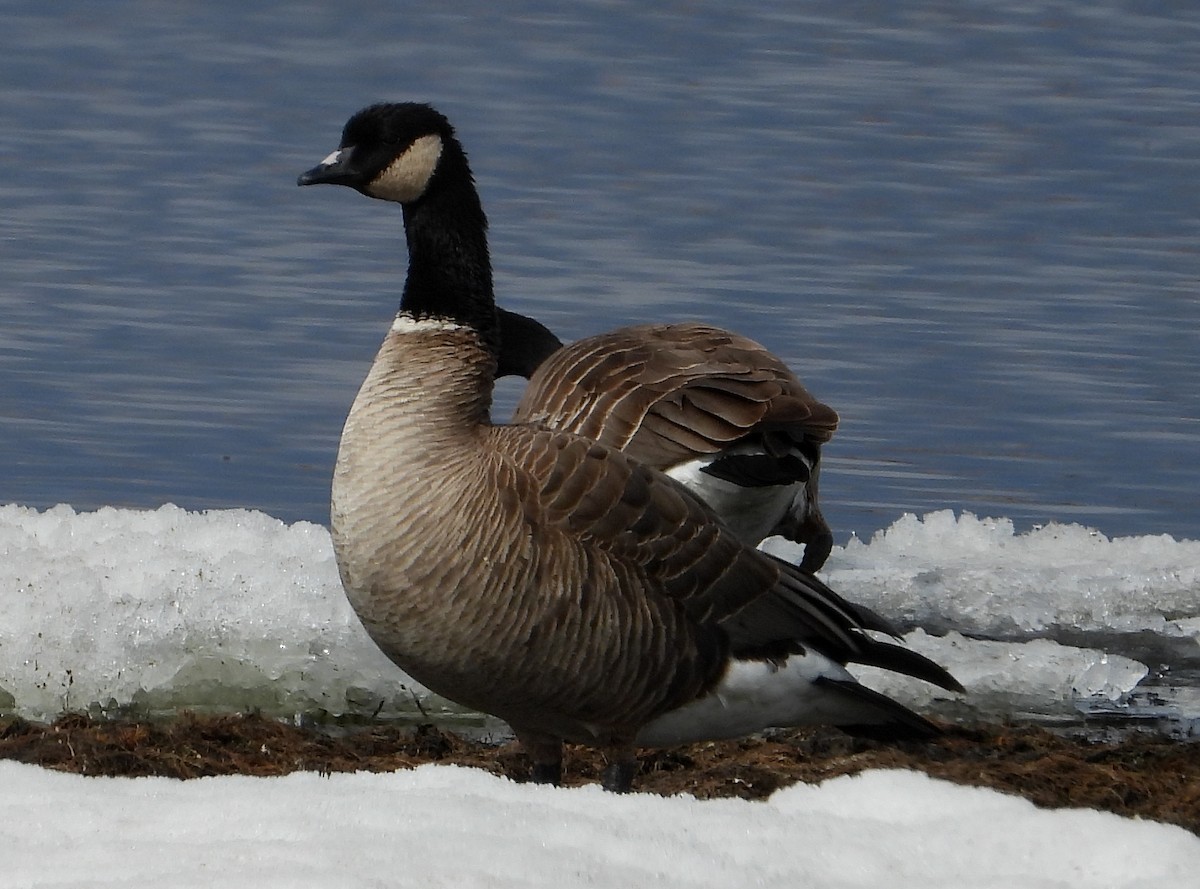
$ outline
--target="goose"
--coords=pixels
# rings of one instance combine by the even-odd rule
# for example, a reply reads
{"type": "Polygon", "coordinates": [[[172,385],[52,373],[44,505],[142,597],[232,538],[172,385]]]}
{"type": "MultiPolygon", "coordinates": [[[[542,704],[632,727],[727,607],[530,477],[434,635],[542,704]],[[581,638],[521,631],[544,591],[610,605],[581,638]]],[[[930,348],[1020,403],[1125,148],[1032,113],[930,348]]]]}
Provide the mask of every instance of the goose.
{"type": "Polygon", "coordinates": [[[529,381],[513,415],[513,423],[533,422],[580,434],[616,448],[678,480],[708,503],[743,541],[755,545],[776,533],[805,546],[801,567],[813,573],[821,568],[831,552],[833,535],[817,504],[820,450],[838,428],[837,412],[814,398],[785,363],[757,342],[724,329],[696,323],[652,324],[625,327],[563,345],[549,329],[533,319],[500,308],[501,346],[497,376],[520,375],[529,381]]]}
{"type": "Polygon", "coordinates": [[[940,665],[878,634],[896,635],[891,624],[867,608],[848,602],[811,574],[742,542],[703,502],[669,477],[613,448],[577,434],[535,424],[493,425],[489,409],[501,348],[484,214],[463,147],[446,118],[427,104],[393,103],[368,106],[346,122],[338,149],[298,179],[300,186],[330,182],[402,204],[409,262],[399,308],[345,420],[331,485],[331,531],[339,574],[349,601],[374,642],[408,676],[445,698],[506,720],[530,758],[533,781],[559,783],[564,742],[594,746],[605,753],[604,788],[629,791],[637,769],[636,748],[747,735],[771,727],[829,724],[874,734],[925,736],[938,732],[936,724],[855,680],[846,665],[867,664],[920,678],[954,692],[963,687],[940,665]]]}

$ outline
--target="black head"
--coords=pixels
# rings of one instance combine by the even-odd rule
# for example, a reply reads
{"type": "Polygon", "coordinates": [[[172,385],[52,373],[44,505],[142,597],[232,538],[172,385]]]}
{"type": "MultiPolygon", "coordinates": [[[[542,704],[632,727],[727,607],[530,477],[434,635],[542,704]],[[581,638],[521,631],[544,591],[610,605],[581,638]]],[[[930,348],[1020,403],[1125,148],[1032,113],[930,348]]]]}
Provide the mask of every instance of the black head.
{"type": "Polygon", "coordinates": [[[301,175],[298,180],[299,185],[327,183],[351,187],[368,196],[407,204],[416,201],[426,193],[448,157],[463,158],[462,150],[447,119],[429,105],[417,103],[385,103],[370,106],[358,112],[346,123],[338,149],[317,166],[301,175]]]}

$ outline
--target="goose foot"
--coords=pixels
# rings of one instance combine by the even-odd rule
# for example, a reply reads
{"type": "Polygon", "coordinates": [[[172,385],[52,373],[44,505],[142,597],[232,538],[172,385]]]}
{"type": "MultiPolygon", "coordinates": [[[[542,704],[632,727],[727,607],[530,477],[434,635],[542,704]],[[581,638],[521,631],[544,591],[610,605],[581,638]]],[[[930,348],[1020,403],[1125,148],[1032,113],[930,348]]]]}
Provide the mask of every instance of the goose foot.
{"type": "Polygon", "coordinates": [[[552,762],[533,762],[530,774],[530,782],[540,784],[548,784],[556,786],[561,783],[562,773],[562,765],[560,760],[552,762]]]}
{"type": "Polygon", "coordinates": [[[638,763],[633,754],[609,762],[602,772],[601,782],[604,789],[612,792],[621,793],[630,792],[633,780],[638,770],[638,763]]]}
{"type": "Polygon", "coordinates": [[[561,739],[538,732],[517,729],[513,728],[532,764],[530,779],[533,783],[559,785],[562,777],[562,744],[561,739]]]}

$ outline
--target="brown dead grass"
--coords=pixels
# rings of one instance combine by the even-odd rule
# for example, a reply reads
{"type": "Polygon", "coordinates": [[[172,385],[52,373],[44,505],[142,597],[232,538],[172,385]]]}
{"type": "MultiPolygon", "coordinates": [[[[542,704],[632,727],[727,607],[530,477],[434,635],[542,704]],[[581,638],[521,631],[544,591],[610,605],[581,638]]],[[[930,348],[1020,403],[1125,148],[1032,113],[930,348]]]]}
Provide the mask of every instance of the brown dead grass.
{"type": "MultiPolygon", "coordinates": [[[[1142,736],[1111,743],[1069,737],[1028,726],[983,726],[971,728],[951,727],[934,742],[891,746],[847,737],[833,730],[792,731],[766,738],[694,745],[643,754],[636,789],[650,793],[762,799],[778,788],[800,781],[815,782],[872,768],[911,768],[958,783],[988,787],[1025,797],[1040,806],[1093,808],[1177,824],[1200,835],[1200,743],[1142,736]]],[[[335,736],[252,715],[210,716],[185,715],[169,722],[97,721],[71,714],[47,726],[18,719],[0,720],[0,757],[57,770],[93,776],[165,776],[183,779],[226,774],[276,776],[295,771],[389,771],[431,762],[466,765],[523,780],[529,768],[517,745],[491,746],[432,728],[368,727],[335,736]]],[[[595,782],[604,763],[595,752],[571,747],[564,766],[568,785],[595,782]]]]}

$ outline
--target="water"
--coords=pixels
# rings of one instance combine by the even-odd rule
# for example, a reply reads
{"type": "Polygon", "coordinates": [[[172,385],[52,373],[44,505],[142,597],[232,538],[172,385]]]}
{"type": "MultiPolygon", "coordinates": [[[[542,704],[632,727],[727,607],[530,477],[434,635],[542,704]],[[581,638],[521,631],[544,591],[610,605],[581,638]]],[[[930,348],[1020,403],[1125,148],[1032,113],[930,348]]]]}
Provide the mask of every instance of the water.
{"type": "Polygon", "coordinates": [[[1082,522],[1110,535],[1200,536],[1200,255],[1200,117],[1200,8],[1168,3],[696,3],[649,10],[636,3],[379,4],[93,4],[69,2],[5,10],[1,57],[0,375],[0,503],[254,508],[288,520],[326,521],[328,482],[341,421],[395,307],[404,260],[399,210],[337,189],[297,190],[294,177],[330,151],[349,113],[376,99],[429,99],[459,125],[489,211],[500,301],[543,319],[567,339],[637,320],[700,318],[735,327],[776,349],[844,419],[828,454],[822,489],[839,542],[888,526],[903,512],[948,508],[1013,518],[1020,529],[1054,520],[1082,522]]]}

